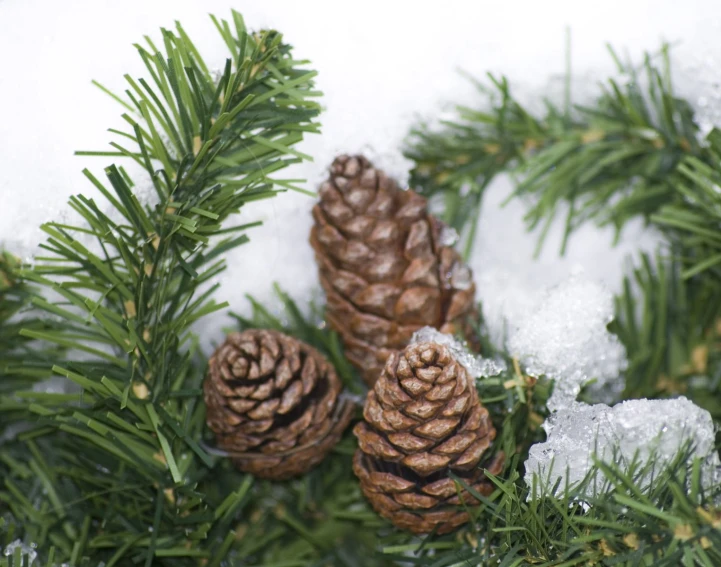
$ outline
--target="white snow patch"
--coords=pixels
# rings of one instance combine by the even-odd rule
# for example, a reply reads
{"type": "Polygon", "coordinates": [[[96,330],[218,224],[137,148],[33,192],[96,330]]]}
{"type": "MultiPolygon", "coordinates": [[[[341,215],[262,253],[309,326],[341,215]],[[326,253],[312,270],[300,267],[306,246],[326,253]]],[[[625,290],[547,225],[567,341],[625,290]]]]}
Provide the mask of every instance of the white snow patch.
{"type": "Polygon", "coordinates": [[[605,287],[585,278],[581,269],[574,271],[568,280],[549,290],[527,316],[521,318],[518,326],[511,330],[508,344],[510,353],[519,358],[527,373],[533,376],[544,375],[555,380],[553,392],[548,402],[548,409],[554,411],[568,407],[575,401],[583,385],[593,380],[596,390],[614,389],[614,383],[621,383],[621,374],[627,365],[625,350],[617,337],[609,332],[606,327],[613,318],[614,311],[613,296],[605,287]]]}
{"type": "Polygon", "coordinates": [[[478,298],[481,302],[484,321],[489,338],[495,347],[502,350],[506,349],[510,331],[516,328],[525,317],[536,308],[542,292],[529,286],[517,273],[497,268],[492,268],[482,272],[476,276],[476,286],[478,298]]]}
{"type": "MultiPolygon", "coordinates": [[[[457,69],[482,79],[486,71],[506,74],[522,102],[538,102],[549,81],[563,86],[565,28],[570,26],[573,36],[574,95],[579,103],[596,92],[595,82],[615,69],[603,45],[608,41],[637,57],[643,49],[656,49],[661,31],[670,41],[686,38],[678,53],[680,62],[690,54],[717,52],[721,41],[716,18],[696,17],[711,12],[711,0],[704,1],[705,9],[679,11],[673,3],[655,3],[652,13],[644,3],[611,0],[601,15],[572,0],[524,6],[525,17],[520,22],[511,3],[466,3],[463,10],[421,7],[407,0],[392,3],[370,0],[350,18],[342,3],[316,2],[314,9],[290,0],[236,4],[227,0],[124,1],[121,5],[91,0],[74,0],[72,11],[64,4],[38,0],[0,0],[0,52],[24,54],[6,58],[0,84],[2,107],[11,109],[0,123],[0,196],[0,243],[30,259],[45,236],[38,229],[41,222],[58,219],[71,193],[99,197],[80,171],[87,166],[99,177],[111,158],[73,157],[74,150],[108,148],[108,127],[126,128],[119,105],[90,84],[93,78],[117,93],[127,88],[122,75],[148,76],[132,44],[148,33],[157,43],[161,26],[170,27],[177,18],[184,26],[213,70],[222,68],[228,53],[206,13],[228,18],[232,6],[240,10],[252,30],[270,26],[281,30],[298,58],[312,60],[311,68],[319,70],[318,89],[324,92],[323,135],[309,136],[297,149],[314,157],[315,162],[299,164],[279,174],[281,178],[307,178],[306,189],[317,187],[336,153],[364,151],[392,176],[407,177],[409,163],[402,158],[403,140],[418,118],[438,119],[445,102],[476,106],[482,98],[457,69]],[[53,93],[54,105],[47,106],[47,84],[60,85],[53,93]],[[113,21],[111,27],[93,25],[99,21],[113,21]],[[384,41],[369,41],[367,30],[384,41]],[[615,17],[621,7],[628,18],[615,17]],[[433,81],[428,81],[428,69],[434,69],[433,81]]],[[[233,310],[249,314],[248,293],[278,313],[282,308],[274,298],[270,282],[276,282],[303,305],[318,287],[317,273],[308,239],[313,198],[289,193],[244,208],[238,223],[263,219],[266,225],[248,232],[251,242],[228,254],[229,269],[219,277],[218,301],[229,301],[233,310]]],[[[612,286],[621,284],[621,257],[639,247],[638,233],[625,233],[621,248],[610,249],[612,231],[584,226],[574,238],[565,259],[558,259],[557,233],[563,232],[563,210],[551,231],[546,253],[537,262],[532,259],[537,234],[526,234],[521,218],[526,205],[518,200],[501,209],[500,204],[511,189],[509,180],[498,178],[485,197],[472,266],[478,278],[490,268],[506,269],[532,285],[555,284],[569,261],[582,261],[587,270],[603,275],[612,286]]],[[[229,318],[222,311],[203,320],[197,328],[206,349],[221,339],[229,318]]],[[[143,200],[153,197],[139,167],[125,162],[143,200]]]]}
{"type": "Polygon", "coordinates": [[[470,353],[466,346],[462,343],[455,339],[452,335],[443,333],[432,327],[427,326],[420,329],[414,333],[409,344],[424,343],[434,343],[447,346],[456,360],[465,367],[471,377],[476,379],[481,378],[486,378],[497,375],[506,370],[507,366],[503,360],[498,360],[488,359],[481,356],[470,353]]]}
{"type": "MultiPolygon", "coordinates": [[[[530,489],[536,476],[538,489],[549,492],[560,478],[558,493],[563,493],[567,481],[570,487],[576,485],[592,471],[594,452],[599,459],[608,461],[614,458],[616,464],[627,470],[634,458],[641,464],[655,462],[654,470],[650,471],[645,481],[647,488],[653,482],[652,473],[657,474],[677,456],[687,443],[691,442],[694,457],[704,459],[702,479],[705,487],[716,486],[720,479],[721,463],[715,449],[715,428],[709,412],[697,406],[684,397],[670,400],[629,400],[612,407],[601,404],[591,405],[576,403],[551,415],[543,425],[547,433],[547,441],[531,446],[525,466],[525,482],[530,489]]],[[[590,483],[586,493],[601,493],[611,487],[604,485],[603,473],[597,473],[596,484],[590,483]]]]}

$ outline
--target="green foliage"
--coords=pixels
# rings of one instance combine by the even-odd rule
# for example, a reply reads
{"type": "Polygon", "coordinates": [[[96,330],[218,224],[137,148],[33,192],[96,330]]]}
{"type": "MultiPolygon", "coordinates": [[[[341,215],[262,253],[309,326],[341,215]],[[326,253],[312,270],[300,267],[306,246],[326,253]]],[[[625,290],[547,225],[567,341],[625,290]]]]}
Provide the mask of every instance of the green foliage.
{"type": "Polygon", "coordinates": [[[626,280],[624,293],[617,300],[617,320],[613,327],[630,353],[631,366],[627,375],[627,396],[652,396],[683,393],[711,412],[715,419],[721,420],[721,403],[719,399],[721,379],[721,283],[719,267],[720,209],[719,184],[721,174],[718,169],[721,153],[721,133],[715,129],[709,135],[704,149],[708,163],[694,156],[685,156],[668,181],[676,196],[650,217],[664,231],[672,245],[666,258],[658,257],[652,263],[645,255],[632,277],[640,291],[635,291],[630,280],[626,280]],[[642,310],[638,310],[637,299],[642,302],[642,310]]]}
{"type": "Polygon", "coordinates": [[[682,245],[682,257],[684,264],[683,278],[688,279],[701,274],[717,283],[721,278],[721,237],[719,233],[719,222],[721,218],[721,172],[718,167],[721,162],[721,130],[713,129],[705,141],[705,161],[693,155],[684,156],[671,180],[677,198],[666,203],[651,219],[682,245]]]}
{"type": "MultiPolygon", "coordinates": [[[[657,397],[683,393],[710,411],[716,420],[721,419],[721,405],[719,401],[721,374],[721,282],[718,269],[718,196],[714,188],[719,172],[691,155],[681,161],[669,180],[677,198],[664,205],[650,219],[662,228],[670,244],[665,254],[659,253],[653,262],[645,254],[631,276],[624,283],[624,291],[616,300],[616,320],[611,326],[627,348],[630,362],[625,395],[629,397],[657,397]]],[[[718,165],[717,146],[718,130],[713,130],[706,151],[718,165]]]]}
{"type": "Polygon", "coordinates": [[[697,129],[689,103],[673,95],[667,45],[661,49],[662,66],[655,66],[653,57],[645,56],[641,75],[631,63],[623,63],[611,49],[620,77],[607,79],[593,106],[570,105],[569,99],[564,109],[547,100],[545,116],[533,116],[512,95],[507,79],[489,76],[491,87],[477,84],[489,111],[458,107],[456,120],[443,122],[439,130],[422,124],[412,131],[406,155],[416,162],[411,174],[411,184],[430,196],[442,194],[447,222],[465,234],[465,253],[469,255],[484,191],[498,173],[509,172],[519,179],[513,197],[530,197],[532,204],[525,217],[529,228],[543,227],[537,250],[542,246],[546,232],[564,204],[567,208],[562,253],[571,233],[589,219],[614,224],[618,232],[629,218],[638,215],[648,218],[677,195],[667,179],[684,155],[708,159],[697,139],[697,129]]]}
{"type": "Polygon", "coordinates": [[[706,277],[683,277],[683,258],[678,247],[665,258],[659,253],[654,261],[646,254],[641,255],[640,264],[624,282],[624,291],[616,300],[616,318],[609,326],[625,345],[629,360],[624,398],[661,397],[683,394],[710,411],[715,420],[721,420],[720,383],[721,361],[719,315],[721,311],[721,296],[717,283],[706,277]]]}
{"type": "Polygon", "coordinates": [[[635,460],[624,471],[617,465],[596,460],[597,469],[591,472],[579,485],[561,490],[562,498],[546,497],[544,487],[535,484],[530,491],[535,496],[526,502],[529,491],[507,481],[502,484],[502,495],[485,503],[490,524],[486,529],[491,535],[484,541],[479,541],[478,546],[489,566],[502,557],[506,565],[542,565],[546,566],[595,565],[652,566],[661,565],[714,565],[721,557],[721,535],[718,530],[718,509],[707,507],[718,492],[718,487],[704,493],[701,483],[700,462],[691,458],[691,452],[689,447],[681,451],[670,464],[654,474],[654,481],[646,491],[638,489],[658,465],[652,461],[645,463],[635,460]],[[604,490],[595,491],[598,482],[604,490]]]}
{"type": "Polygon", "coordinates": [[[474,227],[485,188],[500,171],[511,174],[517,182],[511,198],[524,197],[531,204],[526,217],[529,228],[543,227],[538,248],[560,209],[566,208],[564,247],[572,232],[585,222],[613,223],[619,235],[629,218],[641,217],[661,231],[669,244],[653,260],[643,255],[616,302],[616,321],[611,325],[626,347],[630,359],[625,397],[658,397],[685,393],[721,418],[721,406],[717,405],[721,359],[717,323],[721,315],[720,246],[721,131],[715,129],[701,141],[689,103],[673,94],[668,48],[665,44],[657,57],[646,56],[639,70],[611,53],[618,67],[618,77],[603,82],[601,93],[592,107],[570,106],[570,98],[564,110],[547,101],[545,117],[533,117],[511,95],[508,80],[492,78],[493,90],[480,86],[490,111],[459,107],[457,120],[444,123],[438,131],[421,125],[412,132],[407,155],[416,161],[412,176],[414,185],[421,185],[429,196],[442,196],[446,203],[447,221],[466,236],[466,253],[470,252],[474,227]]]}
{"type": "MultiPolygon", "coordinates": [[[[103,152],[83,151],[76,154],[132,158],[150,174],[159,199],[167,201],[167,207],[176,208],[174,200],[202,207],[205,202],[201,189],[223,194],[223,208],[216,211],[224,217],[250,199],[249,190],[256,192],[255,198],[262,198],[269,189],[267,176],[291,163],[311,158],[290,147],[302,140],[304,133],[318,132],[318,124],[312,121],[320,113],[312,81],[317,73],[301,68],[306,62],[292,59],[290,46],[283,44],[281,34],[272,30],[254,34],[248,33],[240,13],[233,12],[233,30],[227,21],[211,18],[231,54],[220,74],[211,73],[192,42],[178,21],[175,32],[162,28],[164,53],[146,36],[147,47],[135,44],[152,80],[124,76],[129,86],[125,92],[127,101],[111,93],[101,85],[97,85],[129,111],[122,115],[131,128],[128,132],[110,129],[119,139],[109,144],[116,150],[103,152]],[[133,145],[132,150],[122,146],[128,139],[133,145]]],[[[292,181],[273,179],[273,185],[294,188],[292,181]]],[[[195,234],[187,222],[178,229],[195,234]]],[[[210,223],[205,232],[218,229],[217,223],[210,223]]],[[[189,237],[192,244],[203,239],[189,237]]],[[[217,221],[221,219],[210,216],[205,218],[217,221]]],[[[194,212],[185,218],[192,221],[194,212]]]]}
{"type": "Polygon", "coordinates": [[[40,332],[51,329],[53,322],[38,317],[28,309],[34,290],[20,278],[19,273],[23,266],[20,260],[8,252],[0,252],[0,346],[0,416],[0,439],[5,433],[5,428],[12,425],[23,411],[24,404],[14,396],[5,395],[49,377],[52,373],[49,368],[47,361],[56,359],[62,355],[62,350],[27,338],[20,335],[20,329],[25,328],[40,332]]]}
{"type": "Polygon", "coordinates": [[[7,515],[5,544],[15,535],[53,552],[56,561],[80,565],[193,565],[203,558],[217,565],[224,557],[216,551],[248,499],[249,479],[216,471],[217,460],[201,447],[205,413],[200,388],[206,365],[190,327],[201,318],[226,306],[213,298],[218,286],[210,282],[225,268],[223,253],[247,241],[246,229],[256,224],[228,223],[247,202],[270,197],[293,183],[268,176],[303,157],[290,147],[306,133],[316,131],[319,106],[313,100],[313,72],[305,70],[276,31],[249,35],[239,14],[233,13],[233,30],[228,22],[214,20],[231,53],[220,76],[214,77],[179,24],[174,32],[163,30],[163,53],[148,39],[149,50],[137,45],[152,80],[128,79],[129,133],[114,132],[131,143],[131,150],[114,142],[115,152],[98,154],[131,157],[145,168],[157,193],[152,203],[141,203],[126,172],[114,164],[105,169],[106,183],[85,172],[100,197],[112,205],[112,216],[94,199],[78,194],[69,203],[83,220],[77,227],[53,222],[41,226],[48,238],[34,264],[18,273],[36,288],[29,301],[53,326],[48,329],[22,323],[21,336],[69,350],[68,356],[56,356],[46,370],[65,377],[76,386],[68,393],[37,392],[19,387],[0,399],[0,408],[13,403],[13,412],[2,419],[20,422],[24,431],[5,445],[0,465],[0,505],[7,515]]]}

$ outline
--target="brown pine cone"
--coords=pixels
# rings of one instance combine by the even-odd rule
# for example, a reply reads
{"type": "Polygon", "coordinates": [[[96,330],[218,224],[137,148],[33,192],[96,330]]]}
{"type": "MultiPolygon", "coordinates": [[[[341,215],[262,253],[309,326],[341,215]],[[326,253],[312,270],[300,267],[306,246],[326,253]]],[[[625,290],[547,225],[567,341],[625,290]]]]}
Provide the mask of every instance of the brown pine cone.
{"type": "Polygon", "coordinates": [[[375,510],[398,527],[418,533],[448,533],[469,520],[468,512],[459,504],[473,505],[478,503],[466,490],[458,488],[447,473],[452,472],[481,494],[488,495],[493,491],[493,486],[479,466],[483,462],[492,475],[501,473],[505,456],[499,452],[488,461],[486,453],[497,433],[487,412],[481,403],[473,382],[466,369],[455,360],[446,346],[433,343],[417,343],[409,346],[389,358],[380,378],[368,395],[364,410],[365,421],[358,423],[354,429],[359,445],[354,457],[353,468],[360,481],[361,488],[375,510]]]}
{"type": "Polygon", "coordinates": [[[352,404],[338,399],[343,387],[332,365],[315,349],[294,338],[273,330],[248,330],[241,333],[232,333],[210,358],[208,374],[204,383],[204,395],[207,408],[207,424],[216,435],[218,446],[228,452],[239,469],[263,478],[281,480],[304,473],[319,463],[339,440],[353,413],[352,404]]]}
{"type": "Polygon", "coordinates": [[[411,190],[404,190],[362,156],[340,156],[332,163],[330,178],[320,186],[320,202],[312,209],[315,222],[310,240],[315,251],[322,285],[327,295],[326,319],[329,324],[342,338],[347,358],[361,371],[365,381],[371,386],[377,380],[389,355],[406,346],[413,333],[421,327],[429,326],[451,334],[463,327],[465,321],[474,311],[475,288],[471,272],[453,248],[441,242],[442,223],[428,213],[426,200],[411,190]]]}

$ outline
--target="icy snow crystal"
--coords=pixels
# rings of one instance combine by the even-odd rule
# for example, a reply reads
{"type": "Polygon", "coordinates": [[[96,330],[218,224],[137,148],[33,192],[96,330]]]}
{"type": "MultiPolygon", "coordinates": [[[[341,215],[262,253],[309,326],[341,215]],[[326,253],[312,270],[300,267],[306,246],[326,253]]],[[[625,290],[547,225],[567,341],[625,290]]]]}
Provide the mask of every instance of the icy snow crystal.
{"type": "Polygon", "coordinates": [[[442,333],[436,329],[427,326],[420,329],[414,333],[411,339],[410,344],[425,342],[431,342],[447,346],[456,360],[464,366],[472,378],[484,378],[498,375],[506,369],[506,365],[504,361],[487,359],[470,353],[465,346],[451,335],[442,333]]]}
{"type": "Polygon", "coordinates": [[[20,539],[18,539],[7,545],[3,552],[4,556],[8,557],[14,554],[16,549],[20,548],[22,557],[27,556],[27,565],[32,566],[37,557],[36,544],[34,543],[29,546],[24,544],[20,539]]]}
{"type": "Polygon", "coordinates": [[[627,366],[625,351],[619,340],[605,328],[612,319],[614,310],[612,294],[603,286],[585,279],[581,271],[576,270],[567,281],[549,290],[531,313],[520,321],[516,328],[510,330],[509,347],[511,354],[518,357],[528,373],[534,376],[545,375],[555,381],[553,394],[548,402],[548,409],[554,411],[569,407],[576,399],[583,385],[595,379],[594,387],[598,390],[613,388],[614,383],[618,383],[619,375],[627,366]]]}
{"type": "Polygon", "coordinates": [[[458,242],[459,238],[459,233],[454,228],[447,226],[443,226],[440,232],[439,239],[439,244],[442,246],[452,247],[458,242]]]}
{"type": "MultiPolygon", "coordinates": [[[[683,397],[671,400],[629,400],[612,407],[601,404],[591,405],[576,403],[551,415],[543,426],[547,433],[547,441],[532,446],[525,464],[525,482],[531,488],[534,476],[538,475],[537,485],[549,491],[560,478],[559,492],[563,492],[566,480],[571,487],[583,480],[593,467],[593,455],[607,461],[614,459],[617,464],[626,467],[636,458],[641,466],[653,458],[658,465],[655,469],[656,474],[676,456],[686,443],[691,442],[694,456],[704,459],[703,476],[704,485],[708,487],[718,483],[721,463],[714,449],[714,427],[710,413],[683,397]]],[[[596,479],[596,491],[603,484],[604,478],[601,473],[596,479]]],[[[592,482],[588,489],[592,493],[595,487],[592,482]]]]}

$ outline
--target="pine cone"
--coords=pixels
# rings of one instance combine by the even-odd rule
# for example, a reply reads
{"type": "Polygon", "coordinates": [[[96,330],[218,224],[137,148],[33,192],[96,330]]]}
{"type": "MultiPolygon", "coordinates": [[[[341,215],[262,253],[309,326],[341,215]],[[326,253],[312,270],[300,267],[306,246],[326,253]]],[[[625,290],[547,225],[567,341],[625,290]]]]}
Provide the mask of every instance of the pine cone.
{"type": "MultiPolygon", "coordinates": [[[[418,533],[448,533],[468,521],[469,515],[459,504],[473,505],[478,503],[467,491],[458,489],[455,483],[447,474],[451,471],[479,493],[489,495],[494,488],[479,466],[496,434],[487,411],[480,402],[473,381],[464,367],[454,359],[446,346],[433,343],[416,343],[391,356],[373,390],[369,392],[364,410],[365,421],[358,423],[354,429],[360,445],[354,456],[353,468],[360,481],[361,488],[375,510],[398,527],[418,533]]],[[[497,453],[485,466],[493,475],[501,472],[504,460],[504,453],[497,453]]]]}
{"type": "Polygon", "coordinates": [[[284,479],[306,472],[319,463],[339,440],[352,415],[352,404],[339,400],[342,385],[332,365],[315,349],[292,337],[270,330],[248,330],[241,333],[232,333],[211,357],[204,389],[208,426],[216,434],[218,446],[230,453],[236,466],[241,470],[268,479],[284,479]]]}
{"type": "Polygon", "coordinates": [[[411,190],[405,191],[362,156],[340,156],[332,163],[330,178],[320,186],[320,202],[312,209],[315,222],[310,240],[316,254],[321,282],[327,296],[326,322],[342,337],[347,358],[361,371],[365,381],[371,386],[377,380],[389,355],[405,346],[415,331],[424,326],[430,326],[452,335],[474,310],[475,288],[470,270],[461,260],[456,251],[441,241],[442,224],[428,213],[426,200],[411,190]]]}

